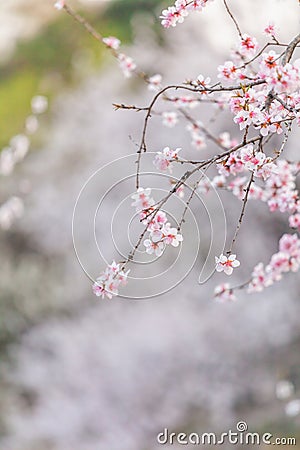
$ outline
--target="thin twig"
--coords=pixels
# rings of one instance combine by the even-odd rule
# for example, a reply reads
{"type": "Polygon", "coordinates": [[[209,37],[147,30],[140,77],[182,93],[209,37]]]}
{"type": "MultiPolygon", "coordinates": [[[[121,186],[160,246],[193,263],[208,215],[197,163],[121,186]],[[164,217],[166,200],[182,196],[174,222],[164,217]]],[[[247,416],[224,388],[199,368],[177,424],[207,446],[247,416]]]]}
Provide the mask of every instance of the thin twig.
{"type": "Polygon", "coordinates": [[[227,1],[225,0],[223,0],[223,2],[227,11],[227,12],[234,23],[235,26],[241,39],[242,39],[242,34],[239,26],[237,21],[234,17],[229,7],[228,6],[227,1]]]}
{"type": "Polygon", "coordinates": [[[235,243],[242,224],[245,213],[246,205],[248,201],[251,186],[254,180],[254,172],[252,172],[245,192],[245,195],[242,201],[243,201],[243,204],[241,212],[237,226],[235,232],[231,245],[230,250],[226,253],[231,254],[232,252],[232,250],[235,243]]]}

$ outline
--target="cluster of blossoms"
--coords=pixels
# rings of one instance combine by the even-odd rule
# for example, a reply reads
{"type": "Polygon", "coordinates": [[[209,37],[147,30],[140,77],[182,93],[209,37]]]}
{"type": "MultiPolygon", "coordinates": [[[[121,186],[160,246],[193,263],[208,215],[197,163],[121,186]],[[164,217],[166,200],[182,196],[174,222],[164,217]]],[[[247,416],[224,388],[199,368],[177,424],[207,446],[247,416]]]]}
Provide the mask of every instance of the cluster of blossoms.
{"type": "Polygon", "coordinates": [[[165,171],[168,169],[171,174],[172,171],[172,162],[177,161],[178,161],[178,154],[181,149],[180,148],[176,148],[175,150],[170,149],[169,147],[165,147],[162,151],[163,152],[157,152],[153,163],[156,168],[160,170],[165,171]]]}
{"type": "MultiPolygon", "coordinates": [[[[145,126],[152,113],[160,115],[164,125],[170,128],[183,121],[188,121],[187,129],[190,133],[192,146],[199,150],[205,149],[209,140],[222,149],[220,154],[208,159],[206,167],[216,163],[218,173],[214,178],[202,177],[198,184],[199,192],[208,192],[212,187],[229,190],[244,203],[240,224],[243,217],[245,204],[250,198],[264,201],[271,211],[279,211],[288,215],[290,227],[300,231],[300,202],[295,180],[300,170],[300,164],[278,159],[284,149],[293,121],[300,125],[300,59],[291,62],[292,54],[300,41],[298,35],[281,54],[269,49],[269,45],[282,46],[276,36],[277,30],[272,22],[263,31],[271,39],[273,44],[267,43],[261,50],[255,37],[239,32],[239,39],[229,58],[217,68],[216,82],[201,74],[196,79],[185,81],[184,86],[176,86],[176,96],[172,97],[167,90],[175,86],[170,86],[162,90],[162,77],[159,73],[149,77],[136,69],[136,65],[132,59],[119,51],[120,41],[112,36],[103,39],[103,43],[113,52],[126,78],[134,74],[141,75],[151,91],[158,92],[147,112],[145,126]],[[220,112],[229,111],[243,136],[241,140],[232,139],[227,131],[216,138],[202,122],[192,116],[190,111],[203,103],[212,105],[220,112]],[[175,107],[176,111],[157,112],[151,109],[160,95],[175,107]],[[273,135],[283,136],[280,149],[272,149],[270,143],[273,135]],[[177,95],[181,88],[190,91],[188,95],[177,95]]],[[[132,198],[134,207],[146,229],[140,240],[145,236],[143,243],[147,253],[160,256],[168,244],[177,247],[182,240],[179,230],[171,227],[166,215],[151,197],[151,189],[139,188],[132,198]]],[[[261,263],[255,267],[248,288],[249,292],[258,291],[280,279],[283,272],[299,270],[299,240],[296,235],[285,234],[280,241],[278,251],[266,267],[261,263]]],[[[161,17],[164,28],[173,27],[182,22],[191,11],[201,11],[210,0],[176,0],[174,4],[163,11],[161,17]]],[[[93,291],[98,295],[116,295],[119,286],[127,276],[117,263],[113,263],[98,279],[93,291]]],[[[179,150],[166,147],[155,155],[154,164],[157,169],[171,172],[174,163],[197,165],[199,161],[181,160],[178,156],[179,150]]],[[[216,258],[216,271],[231,275],[240,264],[235,255],[228,253],[228,257],[223,254],[216,258]]],[[[225,283],[215,289],[215,298],[219,300],[234,300],[234,289],[225,283]]],[[[62,0],[56,2],[57,9],[63,9],[66,3],[62,0]]],[[[177,195],[184,195],[181,185],[177,195]]],[[[142,110],[135,106],[128,109],[142,110]]],[[[185,172],[194,174],[194,170],[185,172]]]]}
{"type": "Polygon", "coordinates": [[[109,265],[108,265],[104,272],[102,272],[93,285],[93,291],[96,296],[104,298],[106,297],[110,299],[114,296],[118,296],[120,286],[126,285],[129,271],[125,272],[121,269],[120,264],[118,264],[114,261],[109,265]]]}
{"type": "Polygon", "coordinates": [[[46,97],[39,95],[32,98],[31,105],[31,109],[32,113],[26,118],[25,123],[25,133],[16,135],[10,140],[9,145],[2,149],[0,156],[0,175],[10,175],[14,169],[16,164],[23,160],[28,152],[30,145],[30,141],[28,136],[33,134],[37,131],[39,124],[38,120],[38,116],[46,111],[48,107],[48,102],[46,97]]]}
{"type": "MultiPolygon", "coordinates": [[[[251,126],[259,131],[260,135],[264,137],[273,134],[283,134],[285,125],[295,119],[300,124],[300,58],[293,63],[282,64],[282,55],[278,54],[273,50],[261,54],[256,60],[258,64],[247,64],[258,51],[258,43],[254,37],[245,34],[240,37],[233,55],[233,60],[229,60],[218,67],[218,77],[223,84],[237,84],[237,89],[224,90],[220,89],[215,90],[210,78],[200,75],[194,80],[187,82],[196,91],[198,95],[184,95],[173,97],[168,97],[168,101],[173,103],[178,109],[194,108],[200,105],[203,100],[213,103],[219,109],[223,111],[229,109],[233,115],[233,119],[241,131],[246,130],[251,126]]],[[[192,145],[197,149],[202,149],[206,147],[206,137],[202,130],[204,124],[192,122],[188,126],[192,139],[192,145]]],[[[163,124],[171,127],[178,123],[178,114],[169,111],[163,114],[163,124]]],[[[178,2],[177,7],[179,11],[186,11],[192,4],[188,2],[178,2]]],[[[268,32],[272,36],[275,31],[273,26],[269,25],[268,32]]]]}
{"type": "MultiPolygon", "coordinates": [[[[235,176],[240,173],[249,171],[253,173],[256,178],[261,178],[265,181],[273,175],[278,173],[278,167],[273,161],[271,157],[267,157],[263,151],[255,149],[253,144],[248,144],[241,149],[232,153],[218,164],[217,165],[219,175],[226,177],[230,175],[235,176]]],[[[235,180],[229,184],[229,188],[233,190],[235,186],[235,180]]],[[[240,179],[236,179],[240,186],[240,179]]]]}
{"type": "MultiPolygon", "coordinates": [[[[243,64],[242,58],[238,62],[228,61],[222,66],[218,68],[219,73],[218,77],[225,82],[241,82],[241,89],[227,93],[228,103],[230,109],[234,116],[234,122],[239,125],[240,130],[244,130],[248,126],[252,125],[259,130],[262,136],[266,136],[270,133],[282,134],[283,130],[282,125],[286,120],[293,120],[298,114],[297,106],[300,102],[299,87],[300,89],[300,60],[296,60],[293,64],[289,63],[284,65],[280,64],[280,56],[272,50],[261,55],[258,70],[254,71],[253,66],[243,64]],[[253,86],[246,87],[242,85],[253,81],[253,86]],[[254,82],[258,82],[257,86],[254,82]]],[[[246,51],[249,58],[252,56],[252,51],[245,49],[243,52],[239,51],[240,58],[244,57],[246,51]]]]}
{"type": "Polygon", "coordinates": [[[236,297],[234,294],[233,290],[228,283],[223,283],[215,287],[214,293],[214,297],[217,301],[221,302],[225,302],[236,301],[236,297]]]}
{"type": "Polygon", "coordinates": [[[297,272],[300,266],[300,240],[296,234],[293,235],[289,234],[284,234],[279,241],[279,252],[272,255],[270,262],[265,268],[261,262],[254,268],[248,290],[249,293],[254,292],[260,292],[265,288],[272,285],[275,282],[281,280],[283,274],[290,271],[297,272]]]}
{"type": "Polygon", "coordinates": [[[121,42],[119,39],[113,36],[110,36],[103,38],[102,41],[107,47],[114,50],[118,50],[120,46],[121,42]]]}
{"type": "MultiPolygon", "coordinates": [[[[238,198],[243,199],[248,181],[246,176],[235,176],[238,174],[247,171],[252,171],[254,176],[262,180],[264,185],[252,184],[249,191],[249,199],[256,199],[267,203],[271,212],[278,211],[289,214],[289,224],[291,228],[300,229],[300,207],[299,194],[296,188],[296,177],[300,169],[300,163],[295,164],[282,159],[274,161],[263,152],[259,151],[255,152],[252,145],[249,145],[237,152],[233,152],[228,158],[218,165],[218,170],[220,175],[212,180],[212,185],[224,188],[230,190],[238,198]],[[233,174],[234,178],[227,181],[228,176],[233,174]],[[216,184],[215,180],[219,180],[219,186],[216,184]]],[[[210,190],[208,185],[207,190],[210,190]]]]}
{"type": "Polygon", "coordinates": [[[136,65],[132,58],[122,53],[119,53],[118,55],[118,59],[120,67],[125,77],[127,78],[131,77],[133,72],[135,71],[137,66],[136,65]]]}
{"type": "MultiPolygon", "coordinates": [[[[251,276],[251,280],[248,284],[247,293],[261,292],[266,288],[281,280],[284,273],[291,272],[297,272],[300,267],[300,240],[296,234],[284,234],[279,241],[279,251],[272,255],[270,262],[265,266],[260,261],[254,268],[251,276]]],[[[215,288],[215,298],[221,301],[230,301],[235,299],[234,290],[228,283],[224,283],[215,288]]],[[[225,256],[221,255],[220,259],[216,258],[217,264],[217,270],[224,270],[219,268],[221,257],[223,262],[226,266],[225,256]]]]}
{"type": "Polygon", "coordinates": [[[182,23],[188,15],[190,11],[201,11],[206,5],[210,0],[176,0],[174,6],[169,7],[162,11],[161,19],[162,19],[161,23],[165,28],[174,27],[179,23],[182,23]]]}
{"type": "Polygon", "coordinates": [[[106,47],[112,51],[114,55],[117,59],[119,63],[119,65],[125,77],[127,78],[131,77],[133,73],[136,69],[137,67],[135,63],[132,58],[123,53],[118,52],[119,49],[121,44],[121,41],[117,38],[113,36],[103,37],[102,41],[106,46],[106,47]]]}
{"type": "Polygon", "coordinates": [[[151,195],[151,189],[139,188],[136,193],[132,195],[133,202],[132,204],[135,208],[143,224],[147,226],[147,237],[143,243],[148,254],[154,254],[159,257],[161,256],[166,246],[171,245],[174,247],[178,247],[183,240],[182,236],[176,228],[171,227],[171,225],[168,221],[167,216],[164,211],[158,210],[155,209],[155,203],[151,195]]]}
{"type": "MultiPolygon", "coordinates": [[[[253,270],[251,280],[247,288],[248,293],[260,292],[271,285],[275,282],[281,280],[283,274],[290,271],[295,272],[299,270],[300,262],[300,239],[295,235],[284,234],[279,243],[280,251],[272,256],[270,263],[265,268],[262,262],[257,264],[253,270]]],[[[215,287],[214,294],[215,299],[221,302],[235,301],[236,297],[234,294],[234,289],[227,283],[223,283],[215,287]]]]}
{"type": "Polygon", "coordinates": [[[160,74],[156,74],[150,77],[149,76],[148,83],[148,89],[151,91],[157,91],[161,88],[162,84],[162,77],[160,74]]]}
{"type": "MultiPolygon", "coordinates": [[[[229,91],[215,90],[210,78],[200,75],[194,80],[187,83],[197,91],[197,97],[188,94],[167,99],[179,108],[196,108],[204,99],[216,104],[219,109],[230,109],[234,116],[234,122],[239,125],[240,130],[244,130],[251,125],[258,130],[263,137],[273,133],[281,134],[283,130],[283,123],[295,119],[300,123],[300,95],[299,91],[300,85],[300,60],[290,63],[282,64],[282,55],[278,54],[273,50],[263,53],[256,59],[258,63],[256,68],[254,63],[248,64],[257,52],[258,48],[258,42],[254,37],[244,34],[239,39],[237,46],[233,53],[233,60],[228,60],[218,67],[218,79],[226,85],[235,83],[241,87],[229,91]]],[[[191,6],[192,2],[176,2],[175,6],[164,12],[176,16],[175,25],[180,17],[184,16],[191,6]]],[[[193,138],[195,148],[202,148],[204,139],[202,133],[196,134],[194,129],[193,138]]],[[[274,36],[275,30],[273,24],[266,29],[270,35],[274,36]]]]}
{"type": "MultiPolygon", "coordinates": [[[[1,150],[0,155],[0,175],[7,176],[11,174],[15,168],[16,164],[21,162],[24,159],[28,152],[30,147],[30,140],[29,136],[34,134],[38,130],[39,124],[38,116],[46,111],[48,107],[48,101],[46,97],[38,95],[31,99],[31,114],[26,118],[24,126],[24,133],[13,136],[8,145],[1,150]]],[[[23,215],[24,209],[24,204],[22,199],[16,196],[13,196],[0,206],[0,228],[6,230],[10,228],[15,220],[19,219],[23,215]]]]}

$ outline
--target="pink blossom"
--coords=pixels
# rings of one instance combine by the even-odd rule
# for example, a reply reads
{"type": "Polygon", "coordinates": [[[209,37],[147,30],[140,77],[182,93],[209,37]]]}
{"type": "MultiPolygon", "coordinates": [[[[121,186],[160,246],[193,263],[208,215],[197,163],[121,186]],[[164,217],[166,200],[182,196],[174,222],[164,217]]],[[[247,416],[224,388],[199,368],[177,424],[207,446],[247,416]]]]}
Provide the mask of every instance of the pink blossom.
{"type": "Polygon", "coordinates": [[[266,74],[270,74],[279,64],[279,57],[281,56],[272,50],[267,53],[263,53],[261,58],[260,69],[260,76],[265,79],[266,75],[266,74]]]}
{"type": "Polygon", "coordinates": [[[228,185],[228,190],[231,190],[233,194],[241,200],[244,198],[245,191],[247,179],[247,177],[235,177],[228,185]]]}
{"type": "Polygon", "coordinates": [[[233,269],[238,267],[240,266],[240,262],[236,259],[236,255],[234,254],[229,255],[228,257],[222,254],[221,254],[219,258],[215,257],[216,264],[216,268],[217,272],[221,272],[224,271],[226,275],[231,275],[233,271],[233,269]]]}
{"type": "Polygon", "coordinates": [[[175,126],[178,122],[178,116],[176,112],[163,112],[162,116],[163,118],[163,124],[166,126],[171,128],[175,126]]]}
{"type": "Polygon", "coordinates": [[[287,253],[291,256],[299,256],[300,246],[300,241],[296,234],[290,235],[292,234],[284,234],[281,238],[279,242],[279,250],[283,252],[287,253]]]}
{"type": "Polygon", "coordinates": [[[214,291],[214,298],[219,301],[222,302],[232,301],[236,301],[236,298],[234,294],[233,295],[233,291],[228,283],[224,283],[217,286],[216,287],[214,291]]]}
{"type": "Polygon", "coordinates": [[[219,139],[218,139],[221,145],[226,148],[230,148],[234,147],[238,143],[236,139],[232,139],[229,132],[223,132],[219,135],[219,139]]]}
{"type": "Polygon", "coordinates": [[[192,109],[198,106],[198,102],[197,99],[191,96],[187,95],[183,95],[178,97],[175,99],[175,105],[179,108],[188,108],[192,109]]]}
{"type": "Polygon", "coordinates": [[[161,87],[162,77],[160,74],[156,74],[152,76],[148,79],[148,89],[152,91],[158,91],[161,87]]]}
{"type": "Polygon", "coordinates": [[[108,36],[110,37],[106,37],[102,40],[105,45],[110,48],[114,50],[118,50],[120,46],[121,42],[119,39],[113,36],[108,36]]]}
{"type": "Polygon", "coordinates": [[[157,152],[153,163],[157,169],[164,171],[166,171],[168,168],[171,173],[172,169],[171,162],[178,159],[178,154],[181,149],[179,148],[174,149],[176,150],[172,150],[168,147],[165,147],[162,152],[157,152]]]}
{"type": "Polygon", "coordinates": [[[149,188],[145,189],[141,187],[130,197],[135,201],[131,204],[136,208],[137,213],[138,212],[145,210],[149,208],[154,204],[154,200],[150,197],[151,193],[151,189],[149,188]]]}
{"type": "Polygon", "coordinates": [[[201,73],[197,78],[197,84],[204,88],[204,89],[208,87],[209,87],[211,81],[212,80],[208,77],[205,78],[201,73]]]}
{"type": "Polygon", "coordinates": [[[190,10],[197,11],[201,11],[208,1],[209,0],[176,0],[174,6],[171,6],[166,9],[162,11],[162,15],[159,17],[162,19],[161,23],[165,28],[174,27],[179,23],[182,23],[187,16],[190,10]]]}
{"type": "Polygon", "coordinates": [[[179,198],[184,198],[185,194],[184,193],[184,187],[182,184],[181,187],[180,185],[178,189],[177,187],[176,194],[177,194],[179,198]]]}
{"type": "Polygon", "coordinates": [[[106,297],[110,299],[114,296],[117,296],[120,285],[126,285],[129,271],[125,272],[121,270],[120,265],[113,261],[100,275],[96,280],[92,288],[95,295],[104,299],[106,297]]]}
{"type": "Polygon", "coordinates": [[[248,292],[258,292],[271,285],[275,282],[281,280],[283,274],[290,271],[295,272],[299,270],[300,266],[300,240],[295,233],[294,235],[288,234],[284,234],[279,241],[279,251],[272,256],[268,265],[265,268],[261,262],[254,268],[251,281],[248,287],[248,292]]]}
{"type": "Polygon", "coordinates": [[[278,173],[278,169],[276,165],[272,162],[271,162],[270,158],[267,158],[261,167],[258,168],[255,172],[255,176],[256,176],[263,179],[265,181],[274,174],[276,174],[278,173]]]}
{"type": "Polygon", "coordinates": [[[217,188],[221,188],[225,187],[226,183],[226,179],[224,175],[217,175],[219,176],[215,176],[212,180],[212,185],[217,188]]]}
{"type": "Polygon", "coordinates": [[[265,26],[264,32],[266,35],[275,36],[277,32],[278,31],[276,26],[275,26],[274,22],[270,22],[266,28],[265,26]]]}
{"type": "Polygon", "coordinates": [[[219,71],[218,77],[226,81],[235,80],[239,77],[240,72],[236,65],[231,61],[226,61],[223,66],[221,64],[218,68],[218,73],[219,71]]]}
{"type": "Polygon", "coordinates": [[[118,56],[118,58],[121,70],[122,70],[125,77],[128,78],[132,76],[132,74],[136,69],[136,65],[131,57],[128,56],[122,53],[121,52],[118,56]]]}
{"type": "Polygon", "coordinates": [[[165,223],[167,224],[164,224],[161,230],[162,234],[162,239],[165,244],[170,245],[176,247],[180,244],[179,243],[183,241],[183,238],[181,234],[179,234],[177,229],[175,228],[171,228],[171,227],[170,223],[165,223]]]}
{"type": "Polygon", "coordinates": [[[266,273],[264,267],[262,263],[260,263],[255,266],[253,271],[252,274],[252,279],[248,287],[248,293],[259,292],[260,292],[266,287],[270,286],[273,282],[272,278],[267,274],[266,273]]]}
{"type": "Polygon", "coordinates": [[[291,215],[289,218],[289,225],[292,229],[293,228],[300,230],[300,213],[296,213],[298,214],[291,215]]]}
{"type": "Polygon", "coordinates": [[[240,41],[240,43],[238,49],[242,56],[250,56],[254,55],[258,48],[258,44],[256,39],[244,33],[240,41]]]}
{"type": "Polygon", "coordinates": [[[266,156],[263,152],[259,152],[261,151],[255,152],[253,149],[253,145],[251,144],[249,145],[244,147],[241,151],[241,159],[247,169],[252,171],[255,170],[263,165],[266,160],[266,156]]]}
{"type": "Polygon", "coordinates": [[[193,133],[192,138],[192,146],[199,150],[206,148],[207,144],[206,143],[205,136],[201,133],[193,133]]]}
{"type": "Polygon", "coordinates": [[[226,159],[217,164],[217,168],[220,175],[228,176],[230,175],[234,175],[234,176],[244,171],[245,170],[245,166],[242,160],[241,161],[240,153],[238,152],[232,152],[226,159]]]}
{"type": "Polygon", "coordinates": [[[155,253],[156,256],[160,257],[162,254],[165,248],[165,246],[163,242],[161,241],[155,242],[150,239],[146,239],[143,243],[146,248],[146,252],[149,254],[151,254],[155,253]]]}

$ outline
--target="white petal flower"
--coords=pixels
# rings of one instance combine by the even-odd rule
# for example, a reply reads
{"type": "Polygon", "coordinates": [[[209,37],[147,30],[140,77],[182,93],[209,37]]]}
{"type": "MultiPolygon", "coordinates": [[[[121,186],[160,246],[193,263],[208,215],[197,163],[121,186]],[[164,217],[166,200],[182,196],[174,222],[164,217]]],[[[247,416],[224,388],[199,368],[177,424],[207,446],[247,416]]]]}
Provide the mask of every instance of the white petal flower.
{"type": "Polygon", "coordinates": [[[231,275],[233,271],[233,269],[238,267],[240,266],[240,262],[236,259],[236,255],[234,254],[229,255],[229,257],[224,256],[226,255],[221,254],[219,258],[215,256],[216,268],[216,272],[220,272],[224,271],[226,275],[231,275]]]}

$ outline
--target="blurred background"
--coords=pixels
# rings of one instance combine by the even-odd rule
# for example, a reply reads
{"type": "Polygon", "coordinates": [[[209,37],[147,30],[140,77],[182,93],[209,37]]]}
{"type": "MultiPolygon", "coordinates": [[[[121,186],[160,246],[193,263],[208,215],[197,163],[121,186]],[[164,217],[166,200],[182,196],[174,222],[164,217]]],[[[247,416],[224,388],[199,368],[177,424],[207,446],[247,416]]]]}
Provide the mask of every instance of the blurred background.
{"type": "MultiPolygon", "coordinates": [[[[115,159],[134,154],[140,138],[143,114],[130,111],[114,111],[113,102],[147,106],[153,94],[137,78],[125,79],[111,55],[66,14],[55,10],[52,1],[8,0],[0,4],[0,145],[5,172],[1,176],[0,206],[13,199],[8,208],[0,209],[0,448],[4,450],[151,450],[159,448],[155,436],[165,428],[177,432],[223,432],[241,420],[247,421],[250,431],[268,432],[280,437],[295,436],[300,449],[300,301],[300,280],[296,273],[259,295],[248,296],[241,292],[238,302],[219,305],[212,300],[213,287],[226,277],[219,275],[200,287],[198,277],[211,238],[209,224],[197,202],[192,206],[201,234],[201,246],[194,269],[176,288],[151,300],[140,301],[116,298],[112,301],[101,301],[92,294],[90,281],[81,269],[74,252],[71,229],[73,209],[80,189],[94,171],[115,159]],[[12,168],[8,149],[15,146],[24,157],[12,168]],[[50,106],[46,112],[44,95],[50,106]],[[29,140],[19,138],[25,133],[29,140]]],[[[237,40],[236,32],[220,0],[216,0],[201,13],[192,15],[177,29],[163,30],[158,19],[164,4],[156,0],[71,1],[72,7],[83,13],[103,36],[114,35],[121,39],[126,53],[133,57],[140,69],[151,75],[161,73],[165,83],[178,83],[201,74],[216,79],[216,67],[229,57],[229,50],[237,40]]],[[[245,281],[257,261],[267,262],[277,249],[278,238],[289,229],[283,217],[269,214],[265,206],[249,202],[246,220],[239,236],[237,251],[243,266],[236,273],[233,284],[245,281]]],[[[272,19],[279,28],[280,41],[289,42],[299,30],[299,8],[297,0],[244,0],[230,3],[243,31],[256,35],[261,44],[266,41],[262,31],[272,19]]],[[[91,189],[79,216],[76,242],[95,276],[104,268],[90,232],[90,219],[112,175],[122,178],[135,172],[133,157],[105,171],[91,189]]],[[[166,145],[183,147],[189,155],[201,154],[190,147],[190,137],[183,126],[168,130],[155,116],[149,128],[148,145],[151,151],[161,150],[166,145]]],[[[116,188],[111,199],[101,211],[98,241],[108,258],[113,257],[109,241],[111,217],[123,196],[116,188]]],[[[222,198],[226,210],[229,241],[233,234],[240,210],[240,203],[225,193],[222,198]]],[[[229,128],[234,138],[239,132],[227,114],[208,124],[216,135],[229,128]]],[[[223,236],[224,229],[219,206],[212,200],[210,212],[215,224],[215,236],[223,236]]],[[[287,147],[289,159],[299,159],[299,132],[295,131],[287,147]]],[[[185,242],[190,255],[197,244],[187,222],[185,242]]],[[[192,113],[207,125],[211,112],[205,107],[192,113]]],[[[124,214],[124,236],[119,229],[120,244],[128,245],[126,218],[124,214]]],[[[180,276],[180,267],[173,270],[172,281],[180,276]]],[[[182,266],[193,267],[188,255],[182,266]]]]}

